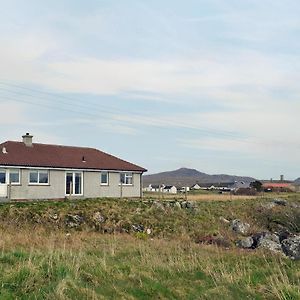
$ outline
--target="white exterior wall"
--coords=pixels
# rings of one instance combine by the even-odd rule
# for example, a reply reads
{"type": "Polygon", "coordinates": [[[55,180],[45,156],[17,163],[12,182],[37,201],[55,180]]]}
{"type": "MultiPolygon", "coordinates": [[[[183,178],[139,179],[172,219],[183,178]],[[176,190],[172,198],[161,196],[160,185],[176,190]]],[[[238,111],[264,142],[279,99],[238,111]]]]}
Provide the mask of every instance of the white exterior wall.
{"type": "Polygon", "coordinates": [[[121,188],[122,190],[122,197],[141,197],[141,174],[133,173],[133,185],[120,185],[120,172],[109,172],[109,185],[100,185],[100,172],[84,172],[84,197],[90,198],[101,197],[121,197],[121,188]]]}
{"type": "MultiPolygon", "coordinates": [[[[100,185],[100,171],[83,171],[83,196],[73,196],[71,197],[88,198],[113,197],[121,197],[121,192],[123,197],[141,197],[141,178],[142,174],[138,173],[133,173],[133,185],[120,185],[120,172],[109,172],[109,185],[100,185]]],[[[20,169],[20,185],[12,185],[9,187],[10,193],[10,199],[23,199],[27,200],[36,199],[61,199],[66,197],[65,192],[65,178],[66,170],[49,170],[49,184],[45,185],[35,185],[29,184],[29,169],[20,169]]],[[[82,172],[75,170],[70,170],[70,172],[82,172]]]]}

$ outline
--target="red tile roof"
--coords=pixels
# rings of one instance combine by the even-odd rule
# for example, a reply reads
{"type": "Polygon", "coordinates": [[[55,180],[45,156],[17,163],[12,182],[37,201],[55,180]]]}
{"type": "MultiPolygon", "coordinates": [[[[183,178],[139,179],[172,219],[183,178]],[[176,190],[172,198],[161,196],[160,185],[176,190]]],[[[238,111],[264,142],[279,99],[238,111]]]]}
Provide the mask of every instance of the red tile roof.
{"type": "Polygon", "coordinates": [[[81,147],[75,147],[34,143],[32,147],[28,147],[22,142],[8,141],[0,144],[0,165],[9,166],[39,167],[56,168],[86,169],[105,170],[130,171],[146,172],[147,170],[143,168],[96,149],[81,147]],[[5,147],[7,153],[3,153],[3,147],[5,147]]]}
{"type": "Polygon", "coordinates": [[[268,183],[263,183],[263,187],[268,188],[287,188],[291,187],[291,184],[289,183],[274,183],[270,182],[268,183]]]}

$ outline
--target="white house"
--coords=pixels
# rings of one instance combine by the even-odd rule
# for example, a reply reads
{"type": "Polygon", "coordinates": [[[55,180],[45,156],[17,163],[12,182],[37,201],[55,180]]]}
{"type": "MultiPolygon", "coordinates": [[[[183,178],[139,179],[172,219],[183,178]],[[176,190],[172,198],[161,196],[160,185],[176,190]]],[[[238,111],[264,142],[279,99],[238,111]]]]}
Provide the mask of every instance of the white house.
{"type": "Polygon", "coordinates": [[[119,197],[140,197],[142,194],[142,174],[147,170],[143,168],[96,149],[83,147],[78,147],[33,143],[31,134],[27,133],[23,138],[23,142],[9,141],[0,144],[0,200],[21,199],[63,199],[70,196],[78,198],[119,197]]]}
{"type": "Polygon", "coordinates": [[[176,186],[168,185],[169,186],[165,186],[163,190],[164,193],[177,194],[177,190],[176,186]]]}

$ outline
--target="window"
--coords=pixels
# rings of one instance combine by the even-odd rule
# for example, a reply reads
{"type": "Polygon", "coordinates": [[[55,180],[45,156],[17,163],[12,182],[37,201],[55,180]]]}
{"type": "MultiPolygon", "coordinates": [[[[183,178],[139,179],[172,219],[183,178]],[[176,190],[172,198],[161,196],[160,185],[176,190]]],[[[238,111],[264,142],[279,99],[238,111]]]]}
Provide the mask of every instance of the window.
{"type": "Polygon", "coordinates": [[[102,185],[108,185],[109,181],[108,174],[108,172],[101,172],[100,179],[101,186],[102,185]]]}
{"type": "Polygon", "coordinates": [[[66,195],[83,195],[83,177],[82,172],[67,172],[66,175],[66,195]]]}
{"type": "Polygon", "coordinates": [[[49,182],[49,172],[44,170],[30,170],[29,173],[29,182],[30,184],[47,185],[49,182]]]}
{"type": "Polygon", "coordinates": [[[5,184],[6,182],[6,171],[4,170],[0,170],[0,184],[5,184]]]}
{"type": "Polygon", "coordinates": [[[20,184],[20,170],[10,170],[9,173],[9,182],[12,184],[20,184]]]}
{"type": "Polygon", "coordinates": [[[127,185],[132,185],[133,183],[133,174],[130,172],[126,172],[128,173],[120,173],[120,184],[127,185]]]}

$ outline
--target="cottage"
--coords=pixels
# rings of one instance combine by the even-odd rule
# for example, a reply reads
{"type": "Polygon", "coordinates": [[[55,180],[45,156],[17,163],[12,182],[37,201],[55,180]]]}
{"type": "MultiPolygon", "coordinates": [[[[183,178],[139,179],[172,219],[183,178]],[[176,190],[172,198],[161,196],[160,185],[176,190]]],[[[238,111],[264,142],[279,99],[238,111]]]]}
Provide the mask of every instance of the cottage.
{"type": "Polygon", "coordinates": [[[192,190],[200,190],[201,188],[201,186],[197,183],[193,185],[189,188],[192,190]]]}
{"type": "Polygon", "coordinates": [[[93,148],[63,146],[59,145],[52,145],[36,143],[32,142],[33,137],[27,133],[23,138],[23,142],[8,141],[0,144],[0,198],[5,200],[14,199],[60,199],[71,196],[77,198],[120,197],[140,197],[142,194],[142,174],[147,170],[143,168],[93,148]]]}
{"type": "Polygon", "coordinates": [[[156,185],[150,184],[148,186],[143,189],[146,192],[162,192],[165,186],[164,184],[160,185],[156,185]]]}
{"type": "Polygon", "coordinates": [[[177,188],[176,186],[168,185],[164,187],[163,191],[164,193],[177,194],[177,188]]]}

